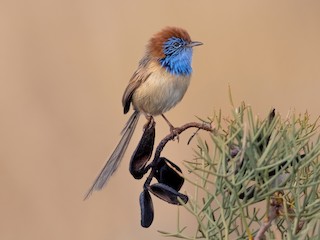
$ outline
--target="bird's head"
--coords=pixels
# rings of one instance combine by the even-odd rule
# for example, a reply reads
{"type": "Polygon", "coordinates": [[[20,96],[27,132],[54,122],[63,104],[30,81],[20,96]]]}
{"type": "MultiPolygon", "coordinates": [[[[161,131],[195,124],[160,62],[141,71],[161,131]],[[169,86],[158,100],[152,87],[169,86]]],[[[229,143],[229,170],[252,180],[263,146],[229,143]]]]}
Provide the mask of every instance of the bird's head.
{"type": "Polygon", "coordinates": [[[192,41],[189,35],[186,30],[180,28],[174,27],[168,27],[157,33],[151,38],[147,47],[147,53],[151,55],[150,57],[157,60],[169,73],[176,75],[190,75],[192,71],[191,63],[192,61],[192,48],[203,44],[200,42],[192,41]]]}

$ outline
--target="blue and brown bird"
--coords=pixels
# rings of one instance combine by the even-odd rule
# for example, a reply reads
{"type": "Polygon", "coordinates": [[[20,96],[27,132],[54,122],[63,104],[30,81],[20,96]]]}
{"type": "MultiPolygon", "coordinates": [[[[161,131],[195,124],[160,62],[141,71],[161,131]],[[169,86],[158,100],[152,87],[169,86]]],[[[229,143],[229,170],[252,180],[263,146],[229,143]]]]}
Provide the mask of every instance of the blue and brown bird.
{"type": "Polygon", "coordinates": [[[122,102],[125,115],[129,110],[132,104],[134,111],[122,132],[122,137],[120,141],[88,192],[86,198],[95,190],[101,190],[111,176],[117,169],[124,155],[137,124],[140,115],[143,114],[149,121],[153,116],[162,115],[169,126],[171,131],[175,131],[172,125],[163,114],[172,108],[181,101],[189,85],[192,72],[191,62],[192,62],[193,47],[202,45],[202,42],[192,41],[187,31],[177,27],[166,27],[152,37],[146,47],[145,54],[139,63],[138,69],[133,74],[123,95],[122,102]]]}

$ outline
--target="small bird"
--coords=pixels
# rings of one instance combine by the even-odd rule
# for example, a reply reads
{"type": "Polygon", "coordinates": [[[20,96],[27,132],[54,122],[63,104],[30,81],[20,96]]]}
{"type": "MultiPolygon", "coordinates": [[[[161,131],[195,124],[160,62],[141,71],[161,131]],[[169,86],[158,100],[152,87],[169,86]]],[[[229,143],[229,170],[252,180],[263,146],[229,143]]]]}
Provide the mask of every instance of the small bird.
{"type": "Polygon", "coordinates": [[[161,115],[169,125],[171,131],[174,132],[174,127],[163,114],[172,108],[181,101],[189,85],[192,71],[191,63],[192,61],[193,47],[204,44],[196,41],[192,41],[187,31],[181,28],[175,27],[166,27],[152,37],[146,47],[145,54],[139,63],[138,69],[133,74],[123,95],[122,102],[125,115],[129,110],[132,103],[134,111],[121,133],[122,137],[120,141],[86,195],[85,199],[89,197],[94,190],[101,190],[118,167],[123,157],[135,129],[141,113],[150,121],[154,116],[161,115]]]}

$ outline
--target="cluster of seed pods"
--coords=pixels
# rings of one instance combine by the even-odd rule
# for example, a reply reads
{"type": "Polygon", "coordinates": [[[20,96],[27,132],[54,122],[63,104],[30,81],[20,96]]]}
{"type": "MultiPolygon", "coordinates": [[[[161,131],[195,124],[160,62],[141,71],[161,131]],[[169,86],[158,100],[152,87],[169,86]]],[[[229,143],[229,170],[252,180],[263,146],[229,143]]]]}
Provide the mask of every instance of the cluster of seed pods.
{"type": "Polygon", "coordinates": [[[155,122],[152,120],[145,126],[143,134],[130,160],[129,170],[132,176],[136,179],[140,179],[148,172],[150,172],[144,184],[143,190],[140,195],[141,221],[141,226],[147,228],[152,224],[154,217],[154,209],[152,199],[150,193],[159,198],[171,204],[180,205],[183,203],[187,203],[189,197],[179,192],[184,182],[184,179],[181,175],[182,171],[178,166],[166,158],[164,157],[160,157],[160,154],[155,154],[153,159],[148,165],[148,163],[151,158],[154,146],[155,134],[155,122]],[[154,178],[158,182],[151,184],[151,183],[154,178]]]}

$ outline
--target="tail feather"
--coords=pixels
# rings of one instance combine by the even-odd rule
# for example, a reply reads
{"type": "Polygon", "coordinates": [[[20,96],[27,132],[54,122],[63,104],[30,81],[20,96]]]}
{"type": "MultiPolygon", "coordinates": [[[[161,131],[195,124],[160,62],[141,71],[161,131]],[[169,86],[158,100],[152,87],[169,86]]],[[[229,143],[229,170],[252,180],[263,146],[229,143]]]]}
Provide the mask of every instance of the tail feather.
{"type": "Polygon", "coordinates": [[[136,110],[130,117],[121,133],[122,135],[121,139],[120,141],[111,155],[109,159],[99,174],[91,187],[87,193],[84,199],[86,199],[91,195],[93,191],[97,190],[97,191],[102,189],[105,185],[114,172],[116,171],[122,159],[130,141],[139,119],[140,113],[136,110]]]}

